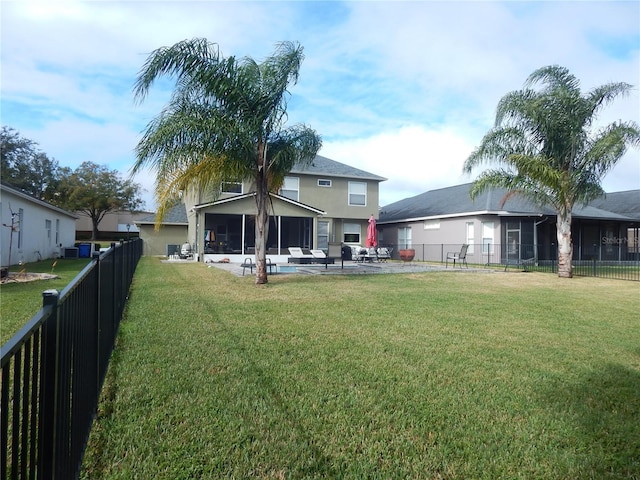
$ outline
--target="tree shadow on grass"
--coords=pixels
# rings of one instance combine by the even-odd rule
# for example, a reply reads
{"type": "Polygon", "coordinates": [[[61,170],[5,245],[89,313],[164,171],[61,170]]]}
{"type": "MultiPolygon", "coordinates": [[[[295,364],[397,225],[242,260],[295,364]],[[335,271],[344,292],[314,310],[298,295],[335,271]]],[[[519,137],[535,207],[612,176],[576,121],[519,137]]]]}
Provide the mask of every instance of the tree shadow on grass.
{"type": "Polygon", "coordinates": [[[609,478],[640,479],[640,372],[619,364],[607,364],[600,370],[586,371],[573,383],[555,384],[552,389],[543,393],[545,402],[550,403],[557,412],[571,421],[575,422],[577,445],[571,446],[584,457],[579,459],[579,473],[582,478],[609,478]]]}

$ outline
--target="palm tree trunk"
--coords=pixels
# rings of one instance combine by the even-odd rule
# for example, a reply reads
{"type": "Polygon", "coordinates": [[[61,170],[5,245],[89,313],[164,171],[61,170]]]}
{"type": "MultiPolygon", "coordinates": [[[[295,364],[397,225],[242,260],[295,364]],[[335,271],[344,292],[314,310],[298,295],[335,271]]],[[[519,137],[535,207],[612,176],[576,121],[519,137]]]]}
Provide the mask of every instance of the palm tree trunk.
{"type": "Polygon", "coordinates": [[[256,176],[256,207],[255,238],[256,284],[266,284],[268,281],[266,267],[266,244],[268,236],[269,219],[268,200],[268,186],[267,171],[265,163],[264,144],[260,144],[258,151],[258,168],[256,176]]]}
{"type": "Polygon", "coordinates": [[[572,220],[570,207],[566,212],[558,212],[556,225],[557,229],[558,251],[558,276],[564,278],[572,278],[572,253],[571,222],[572,220]]]}

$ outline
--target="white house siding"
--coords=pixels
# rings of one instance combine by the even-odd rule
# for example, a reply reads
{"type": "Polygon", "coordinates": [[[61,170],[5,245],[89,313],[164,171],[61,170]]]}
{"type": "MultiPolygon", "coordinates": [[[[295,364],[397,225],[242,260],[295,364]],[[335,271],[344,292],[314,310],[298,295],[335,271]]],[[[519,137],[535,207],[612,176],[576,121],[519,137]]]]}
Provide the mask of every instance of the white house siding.
{"type": "Polygon", "coordinates": [[[75,224],[77,216],[39,200],[33,198],[16,190],[7,188],[2,184],[2,195],[0,203],[2,223],[1,238],[1,259],[2,265],[26,263],[52,258],[60,257],[61,248],[74,247],[76,233],[75,224]],[[19,214],[22,209],[22,222],[17,225],[12,238],[11,227],[11,212],[19,214]]]}

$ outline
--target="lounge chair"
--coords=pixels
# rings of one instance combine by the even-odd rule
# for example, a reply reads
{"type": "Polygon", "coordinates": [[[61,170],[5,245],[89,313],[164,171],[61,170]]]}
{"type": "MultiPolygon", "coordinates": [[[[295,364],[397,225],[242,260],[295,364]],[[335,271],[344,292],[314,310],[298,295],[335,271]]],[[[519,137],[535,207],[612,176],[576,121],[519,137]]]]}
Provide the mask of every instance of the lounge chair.
{"type": "Polygon", "coordinates": [[[467,252],[469,245],[467,244],[463,244],[459,252],[448,252],[446,256],[446,268],[448,268],[448,264],[449,260],[453,260],[453,267],[455,268],[456,261],[458,261],[461,267],[463,263],[468,269],[466,258],[467,252]]]}
{"type": "Polygon", "coordinates": [[[310,254],[304,254],[301,247],[288,247],[291,256],[288,259],[288,263],[304,264],[308,264],[313,262],[314,256],[310,254]]]}
{"type": "Polygon", "coordinates": [[[336,261],[334,260],[336,259],[328,257],[323,250],[315,249],[311,249],[310,251],[312,256],[314,257],[314,262],[317,263],[321,263],[325,265],[325,266],[330,263],[332,264],[336,261]]]}

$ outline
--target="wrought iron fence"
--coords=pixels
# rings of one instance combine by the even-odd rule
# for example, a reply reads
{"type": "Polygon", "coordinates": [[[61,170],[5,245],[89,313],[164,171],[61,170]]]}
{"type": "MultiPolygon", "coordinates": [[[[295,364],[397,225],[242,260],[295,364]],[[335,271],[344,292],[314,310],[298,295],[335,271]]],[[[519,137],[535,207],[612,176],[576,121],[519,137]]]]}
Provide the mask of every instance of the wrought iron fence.
{"type": "Polygon", "coordinates": [[[100,394],[134,272],[142,252],[142,241],[138,239],[127,242],[112,243],[110,249],[94,258],[63,291],[48,290],[43,293],[43,308],[10,340],[2,348],[0,398],[0,478],[68,480],[78,477],[91,426],[95,416],[100,394]]]}
{"type": "MultiPolygon", "coordinates": [[[[557,273],[557,245],[505,244],[487,243],[485,244],[470,244],[466,253],[466,264],[482,267],[524,270],[557,273]]],[[[574,248],[573,274],[577,276],[589,276],[625,280],[640,281],[640,252],[631,251],[619,244],[613,248],[609,245],[591,245],[574,248]]],[[[447,255],[460,252],[462,244],[414,244],[408,245],[384,244],[379,246],[391,248],[393,259],[400,260],[400,250],[412,249],[414,254],[412,261],[420,261],[447,264],[447,255]]]]}

